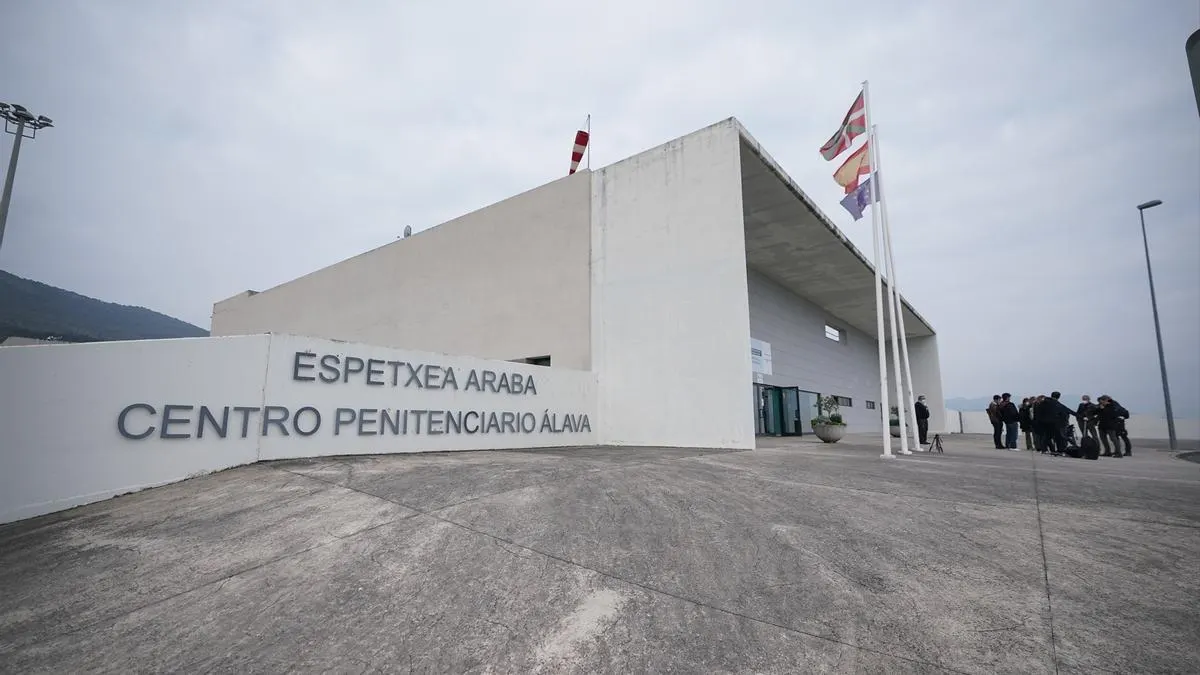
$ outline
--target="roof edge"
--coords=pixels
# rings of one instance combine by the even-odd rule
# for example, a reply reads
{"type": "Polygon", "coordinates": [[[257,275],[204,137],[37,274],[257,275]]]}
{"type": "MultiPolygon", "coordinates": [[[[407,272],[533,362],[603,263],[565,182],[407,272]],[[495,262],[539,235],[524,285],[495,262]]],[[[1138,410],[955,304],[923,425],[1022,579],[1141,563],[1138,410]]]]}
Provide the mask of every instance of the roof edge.
{"type": "MultiPolygon", "coordinates": [[[[874,274],[875,267],[832,221],[803,191],[796,182],[735,117],[731,117],[717,124],[731,122],[736,127],[741,141],[752,151],[817,218],[828,230],[834,236],[858,258],[864,266],[874,274]]],[[[922,316],[901,292],[900,296],[902,306],[907,308],[932,334],[936,336],[937,332],[926,318],[922,316]]],[[[887,276],[880,274],[885,284],[890,284],[887,276]]]]}

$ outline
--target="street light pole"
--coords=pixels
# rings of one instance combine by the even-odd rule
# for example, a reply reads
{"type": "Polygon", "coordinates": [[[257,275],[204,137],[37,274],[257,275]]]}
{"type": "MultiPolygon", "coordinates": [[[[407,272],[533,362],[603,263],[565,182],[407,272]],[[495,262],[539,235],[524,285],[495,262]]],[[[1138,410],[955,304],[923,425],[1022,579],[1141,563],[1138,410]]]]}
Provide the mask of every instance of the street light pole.
{"type": "Polygon", "coordinates": [[[1145,210],[1162,204],[1162,200],[1152,200],[1136,206],[1139,212],[1145,252],[1155,330],[1163,391],[1170,450],[1177,450],[1177,441],[1173,415],[1160,325],[1147,238],[1144,215],[1145,210]]]}
{"type": "Polygon", "coordinates": [[[4,118],[5,132],[15,135],[0,203],[0,246],[2,246],[6,222],[9,211],[19,152],[23,138],[35,138],[37,130],[53,126],[52,120],[44,116],[35,116],[21,105],[0,102],[0,118],[4,118]]]}

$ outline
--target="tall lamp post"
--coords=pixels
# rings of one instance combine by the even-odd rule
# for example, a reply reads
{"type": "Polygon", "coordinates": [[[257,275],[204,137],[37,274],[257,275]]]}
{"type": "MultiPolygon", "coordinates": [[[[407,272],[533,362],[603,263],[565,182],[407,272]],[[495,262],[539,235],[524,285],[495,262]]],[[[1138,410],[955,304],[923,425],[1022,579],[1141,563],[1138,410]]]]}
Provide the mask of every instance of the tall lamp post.
{"type": "Polygon", "coordinates": [[[1156,199],[1137,205],[1141,224],[1146,260],[1152,307],[1156,336],[1162,383],[1170,449],[1177,450],[1177,443],[1168,380],[1155,292],[1145,225],[1144,211],[1162,204],[1161,200],[1156,199]]]}
{"type": "Polygon", "coordinates": [[[13,143],[2,195],[0,199],[0,246],[2,246],[4,232],[9,209],[21,143],[23,138],[35,138],[38,130],[53,126],[52,120],[44,116],[35,116],[21,105],[0,102],[0,117],[4,120],[5,132],[15,136],[13,143]]]}

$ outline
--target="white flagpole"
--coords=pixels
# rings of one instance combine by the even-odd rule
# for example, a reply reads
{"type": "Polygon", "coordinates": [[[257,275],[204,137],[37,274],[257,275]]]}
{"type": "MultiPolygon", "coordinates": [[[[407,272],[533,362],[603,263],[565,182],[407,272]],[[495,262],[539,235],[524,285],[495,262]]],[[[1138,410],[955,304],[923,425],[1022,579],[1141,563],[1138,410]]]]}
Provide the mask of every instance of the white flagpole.
{"type": "MultiPolygon", "coordinates": [[[[901,313],[894,269],[891,256],[888,232],[883,214],[883,206],[882,201],[878,205],[872,204],[873,211],[878,208],[882,225],[885,255],[885,259],[888,269],[887,277],[889,290],[888,309],[891,333],[891,345],[895,392],[895,398],[897,402],[900,437],[900,454],[907,455],[912,454],[908,447],[906,412],[901,371],[902,367],[899,344],[901,340],[897,314],[901,313]]],[[[877,126],[871,125],[871,140],[875,148],[876,156],[872,165],[873,171],[873,185],[882,200],[882,195],[877,185],[879,179],[877,126]]]]}
{"type": "Polygon", "coordinates": [[[871,166],[871,204],[873,239],[873,262],[875,270],[875,285],[880,386],[880,405],[884,415],[881,420],[883,451],[882,458],[888,459],[893,457],[890,431],[886,416],[890,408],[889,404],[888,385],[886,362],[885,327],[883,313],[882,275],[880,258],[881,234],[879,211],[875,204],[877,183],[874,175],[875,167],[875,146],[871,126],[869,81],[862,82],[864,101],[864,125],[868,129],[869,159],[871,166]]]}
{"type": "MultiPolygon", "coordinates": [[[[917,449],[923,449],[920,444],[919,435],[915,415],[915,402],[903,310],[903,306],[898,286],[890,226],[887,213],[885,199],[880,191],[881,200],[879,205],[884,236],[890,284],[893,295],[893,304],[897,309],[896,313],[899,323],[900,347],[903,365],[906,399],[910,410],[913,415],[912,433],[913,447],[917,449]]],[[[905,434],[903,416],[901,422],[902,438],[905,434]]],[[[876,159],[879,160],[879,149],[876,145],[876,159]]],[[[872,129],[873,135],[877,136],[877,129],[872,129]]],[[[875,171],[880,171],[877,165],[875,171]]]]}

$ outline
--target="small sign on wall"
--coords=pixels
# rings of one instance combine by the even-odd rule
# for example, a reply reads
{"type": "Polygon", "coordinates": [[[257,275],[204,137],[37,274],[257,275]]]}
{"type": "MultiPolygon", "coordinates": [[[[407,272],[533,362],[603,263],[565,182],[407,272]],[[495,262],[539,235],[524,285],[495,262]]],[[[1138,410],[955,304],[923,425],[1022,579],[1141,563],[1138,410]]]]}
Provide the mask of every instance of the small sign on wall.
{"type": "MultiPolygon", "coordinates": [[[[763,341],[751,338],[752,372],[768,375],[772,374],[772,365],[771,344],[763,341]]],[[[755,381],[761,383],[761,379],[755,381]]]]}

